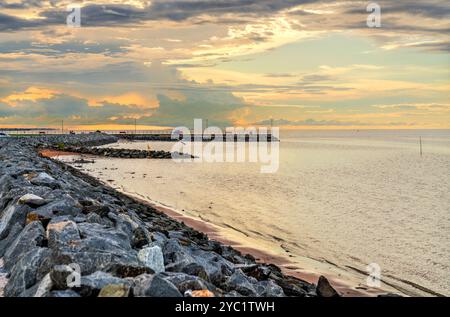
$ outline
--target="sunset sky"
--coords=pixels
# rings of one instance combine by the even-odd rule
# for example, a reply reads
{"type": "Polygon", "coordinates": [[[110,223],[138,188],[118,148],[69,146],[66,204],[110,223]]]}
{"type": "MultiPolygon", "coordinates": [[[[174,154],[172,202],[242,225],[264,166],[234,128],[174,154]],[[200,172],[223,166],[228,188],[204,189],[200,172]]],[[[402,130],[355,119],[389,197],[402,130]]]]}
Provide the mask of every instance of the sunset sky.
{"type": "Polygon", "coordinates": [[[63,119],[67,127],[84,128],[101,126],[113,128],[133,124],[136,118],[140,126],[191,126],[194,118],[208,119],[211,126],[245,126],[269,123],[272,118],[277,126],[297,128],[450,128],[450,2],[446,0],[412,1],[376,1],[382,8],[382,28],[370,28],[366,25],[368,1],[282,0],[157,0],[153,1],[133,0],[80,1],[50,0],[0,0],[0,127],[56,127],[63,119]],[[66,25],[66,7],[70,4],[81,4],[81,28],[71,28],[66,25]]]}

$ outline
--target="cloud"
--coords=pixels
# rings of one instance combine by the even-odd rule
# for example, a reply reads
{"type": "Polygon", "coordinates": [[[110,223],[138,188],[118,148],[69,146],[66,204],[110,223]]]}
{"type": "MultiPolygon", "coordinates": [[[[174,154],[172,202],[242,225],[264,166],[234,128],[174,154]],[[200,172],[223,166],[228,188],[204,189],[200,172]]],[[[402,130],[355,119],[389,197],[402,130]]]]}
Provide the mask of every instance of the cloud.
{"type": "Polygon", "coordinates": [[[58,91],[35,87],[30,87],[23,91],[14,93],[0,99],[0,117],[14,117],[14,120],[22,122],[32,121],[33,116],[43,121],[52,122],[55,118],[78,124],[88,124],[92,123],[103,124],[111,122],[129,124],[131,118],[139,118],[140,124],[147,124],[167,126],[192,125],[195,118],[209,119],[212,124],[223,126],[233,124],[233,113],[238,110],[249,106],[246,102],[228,90],[210,89],[214,84],[210,83],[205,85],[182,78],[181,73],[175,68],[168,66],[156,61],[148,68],[147,91],[155,93],[155,100],[144,95],[134,92],[102,96],[81,97],[58,91]]]}
{"type": "Polygon", "coordinates": [[[264,75],[265,77],[274,78],[287,78],[296,77],[297,75],[289,73],[269,73],[264,75]]]}
{"type": "Polygon", "coordinates": [[[64,94],[57,94],[52,96],[34,100],[29,99],[18,101],[13,108],[10,105],[0,101],[0,119],[4,122],[10,121],[13,122],[19,121],[23,124],[29,123],[34,124],[51,124],[57,121],[63,120],[68,123],[87,124],[110,123],[113,121],[130,123],[130,118],[139,117],[143,117],[151,115],[151,111],[135,105],[125,105],[109,103],[104,103],[99,106],[89,106],[88,100],[64,94]]]}
{"type": "Polygon", "coordinates": [[[1,13],[0,14],[0,32],[4,32],[13,31],[20,29],[27,28],[31,28],[40,26],[42,24],[38,21],[34,20],[28,20],[13,16],[1,13]]]}

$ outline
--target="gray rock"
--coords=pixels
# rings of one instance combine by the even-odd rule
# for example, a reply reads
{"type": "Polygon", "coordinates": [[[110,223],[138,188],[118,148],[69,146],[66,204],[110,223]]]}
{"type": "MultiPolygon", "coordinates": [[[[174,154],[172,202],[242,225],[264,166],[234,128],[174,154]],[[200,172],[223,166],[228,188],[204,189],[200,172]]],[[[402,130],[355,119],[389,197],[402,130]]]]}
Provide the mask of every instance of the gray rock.
{"type": "Polygon", "coordinates": [[[236,291],[242,295],[247,296],[256,296],[257,294],[256,290],[254,285],[246,275],[239,269],[234,272],[227,280],[224,285],[226,290],[229,291],[235,290],[236,291]]]}
{"type": "Polygon", "coordinates": [[[16,224],[13,225],[7,237],[2,240],[0,240],[0,258],[2,258],[7,249],[15,240],[22,230],[22,226],[16,223],[16,224]]]}
{"type": "Polygon", "coordinates": [[[70,221],[52,222],[48,224],[47,228],[47,232],[48,246],[53,249],[71,249],[76,247],[80,242],[81,237],[80,236],[76,222],[70,221]]]}
{"type": "Polygon", "coordinates": [[[186,247],[182,247],[176,239],[169,239],[165,245],[163,250],[165,263],[166,267],[166,271],[177,272],[184,272],[190,274],[200,274],[202,278],[212,282],[215,285],[219,285],[224,282],[226,276],[231,275],[234,270],[233,264],[221,257],[216,252],[206,251],[202,250],[194,246],[186,247]],[[206,272],[206,277],[201,273],[206,272]],[[198,269],[199,265],[204,269],[198,269]]]}
{"type": "Polygon", "coordinates": [[[60,216],[67,215],[76,216],[81,213],[81,206],[78,201],[77,201],[71,196],[66,193],[63,197],[56,200],[38,208],[33,212],[45,218],[52,218],[56,216],[60,216]]]}
{"type": "Polygon", "coordinates": [[[47,203],[46,200],[41,197],[38,196],[33,194],[26,194],[19,198],[18,203],[28,205],[32,207],[38,207],[46,204],[47,203]]]}
{"type": "Polygon", "coordinates": [[[28,224],[7,249],[4,255],[4,265],[7,270],[11,270],[14,265],[20,260],[22,256],[31,250],[39,247],[44,246],[45,238],[45,231],[41,223],[35,221],[28,224]]]}
{"type": "Polygon", "coordinates": [[[10,230],[14,224],[18,224],[24,226],[27,214],[30,212],[31,208],[26,205],[21,205],[11,204],[4,212],[3,210],[2,216],[0,220],[0,241],[8,236],[10,230]]]}
{"type": "Polygon", "coordinates": [[[206,281],[210,281],[209,276],[204,267],[201,265],[197,263],[190,263],[182,268],[182,272],[187,274],[190,275],[197,276],[201,278],[206,281]]]}
{"type": "Polygon", "coordinates": [[[62,291],[54,291],[50,292],[49,297],[81,297],[78,293],[72,290],[64,290],[62,291]]]}
{"type": "Polygon", "coordinates": [[[5,296],[9,297],[13,297],[18,296],[25,291],[30,288],[43,278],[44,275],[40,276],[39,270],[43,264],[46,258],[50,257],[51,251],[46,248],[36,248],[23,255],[23,256],[12,269],[10,277],[4,291],[5,296]]]}
{"type": "Polygon", "coordinates": [[[149,275],[145,274],[139,276],[134,279],[134,283],[133,294],[138,297],[182,297],[182,295],[179,291],[176,286],[169,281],[165,280],[162,275],[158,274],[154,275],[149,275]]]}
{"type": "Polygon", "coordinates": [[[110,274],[99,271],[87,276],[82,276],[80,285],[72,288],[79,293],[82,297],[86,297],[97,296],[101,290],[103,288],[108,285],[114,284],[115,285],[129,285],[132,283],[127,280],[115,277],[110,274]]]}
{"type": "Polygon", "coordinates": [[[58,182],[52,177],[46,173],[45,172],[41,172],[36,176],[35,177],[30,179],[30,182],[35,185],[40,186],[44,186],[49,187],[53,189],[57,188],[60,186],[58,182]]]}
{"type": "Polygon", "coordinates": [[[80,223],[87,222],[87,218],[83,215],[77,215],[79,216],[75,216],[73,219],[73,221],[77,222],[75,223],[80,223]]]}
{"type": "Polygon", "coordinates": [[[268,281],[262,281],[257,284],[256,289],[257,293],[259,297],[284,297],[285,295],[283,290],[281,287],[271,280],[266,280],[268,281]]]}
{"type": "Polygon", "coordinates": [[[137,258],[137,253],[127,252],[123,251],[120,253],[112,253],[105,251],[104,252],[97,250],[85,251],[80,251],[75,252],[65,251],[61,251],[53,255],[53,262],[56,264],[68,264],[75,263],[79,265],[83,275],[88,275],[100,270],[103,271],[107,269],[112,263],[123,265],[139,266],[140,264],[137,258]]]}
{"type": "Polygon", "coordinates": [[[97,244],[97,248],[108,250],[119,249],[126,251],[131,250],[130,237],[123,232],[119,232],[113,228],[109,228],[105,226],[95,223],[80,223],[78,226],[82,237],[87,240],[91,239],[93,248],[96,242],[97,244]]]}
{"type": "Polygon", "coordinates": [[[114,223],[113,225],[112,221],[107,218],[104,218],[102,217],[96,213],[90,212],[86,217],[86,222],[91,223],[95,223],[108,227],[113,227],[114,223]]]}
{"type": "Polygon", "coordinates": [[[50,274],[47,274],[40,282],[34,295],[34,297],[48,297],[51,290],[53,285],[50,276],[50,274]]]}
{"type": "Polygon", "coordinates": [[[143,265],[151,269],[156,273],[164,272],[165,271],[163,254],[161,248],[158,246],[150,246],[152,247],[147,247],[139,251],[138,256],[138,258],[143,265]]]}
{"type": "Polygon", "coordinates": [[[216,288],[210,283],[196,276],[189,275],[185,273],[167,272],[161,275],[164,279],[169,281],[177,287],[179,291],[183,294],[187,291],[192,290],[204,290],[206,289],[213,292],[216,292],[216,288]]]}

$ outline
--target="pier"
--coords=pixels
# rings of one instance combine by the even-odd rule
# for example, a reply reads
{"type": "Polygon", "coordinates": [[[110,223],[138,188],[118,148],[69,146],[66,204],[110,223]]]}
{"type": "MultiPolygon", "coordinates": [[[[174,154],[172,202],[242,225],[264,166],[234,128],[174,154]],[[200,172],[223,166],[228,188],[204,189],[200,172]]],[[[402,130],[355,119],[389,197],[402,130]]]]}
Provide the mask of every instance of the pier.
{"type": "Polygon", "coordinates": [[[59,129],[0,129],[0,131],[10,136],[28,136],[59,135],[65,135],[70,134],[74,135],[85,134],[102,133],[112,135],[122,139],[133,141],[151,141],[170,142],[190,139],[190,141],[203,142],[217,141],[226,142],[279,142],[280,140],[269,132],[265,133],[247,133],[249,132],[235,133],[209,134],[192,134],[184,136],[181,133],[178,138],[172,138],[172,130],[135,130],[131,131],[105,130],[99,131],[101,130],[82,130],[78,131],[68,130],[62,131],[59,129]]]}

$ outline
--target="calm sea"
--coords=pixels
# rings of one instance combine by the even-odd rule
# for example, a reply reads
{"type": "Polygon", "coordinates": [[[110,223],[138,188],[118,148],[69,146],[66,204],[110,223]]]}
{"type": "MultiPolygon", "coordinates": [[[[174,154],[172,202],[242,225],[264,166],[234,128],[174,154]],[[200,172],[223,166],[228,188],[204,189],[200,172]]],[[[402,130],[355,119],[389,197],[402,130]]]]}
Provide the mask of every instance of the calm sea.
{"type": "MultiPolygon", "coordinates": [[[[382,281],[398,286],[413,294],[428,295],[426,289],[450,296],[450,130],[353,131],[285,131],[281,134],[279,171],[273,174],[261,174],[258,163],[175,163],[170,160],[127,160],[102,158],[83,167],[90,173],[105,181],[112,179],[115,187],[177,210],[186,215],[201,219],[218,226],[225,235],[244,244],[284,256],[306,271],[333,272],[344,279],[349,276],[356,286],[364,287],[366,277],[357,271],[365,272],[368,264],[380,266],[382,281]],[[419,138],[423,138],[423,156],[419,155],[419,138]]],[[[116,143],[113,147],[147,149],[170,149],[173,144],[154,142],[116,143]]]]}

